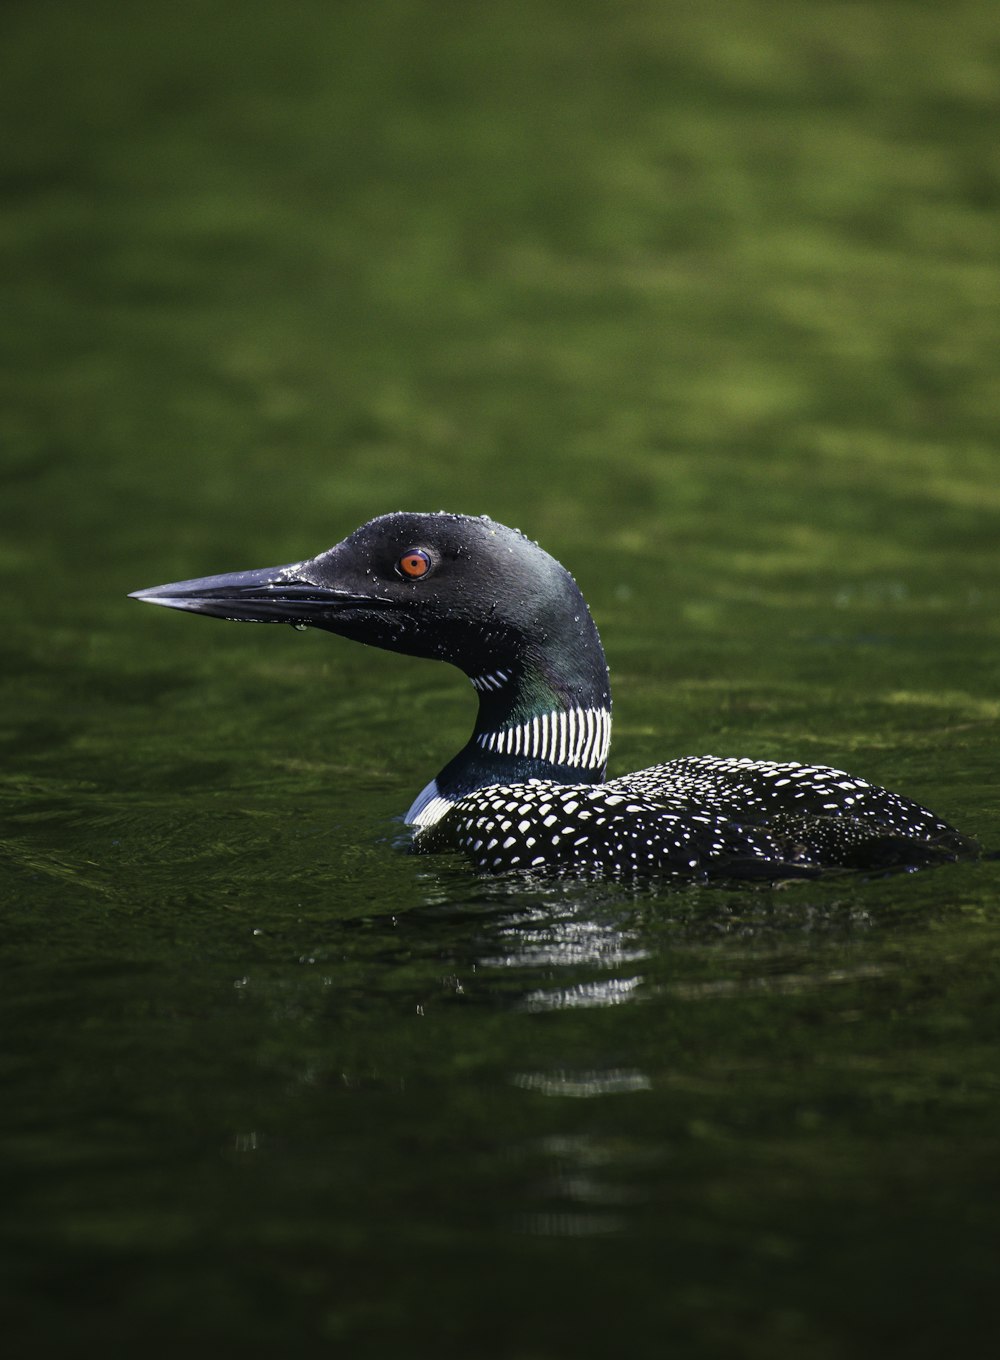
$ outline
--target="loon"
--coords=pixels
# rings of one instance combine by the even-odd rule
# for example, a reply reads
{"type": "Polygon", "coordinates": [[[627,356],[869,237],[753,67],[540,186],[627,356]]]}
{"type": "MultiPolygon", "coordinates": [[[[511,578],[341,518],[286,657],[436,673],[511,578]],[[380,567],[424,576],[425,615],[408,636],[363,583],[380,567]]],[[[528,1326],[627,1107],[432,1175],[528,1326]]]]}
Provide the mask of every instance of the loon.
{"type": "Polygon", "coordinates": [[[459,851],[480,871],[632,878],[652,873],[690,880],[813,877],[826,870],[913,868],[976,853],[976,845],[922,806],[840,770],[794,762],[688,755],[608,780],[606,775],[611,732],[611,696],[608,668],[598,631],[578,586],[565,567],[522,533],[482,516],[398,512],[377,517],[325,552],[295,564],[187,580],[132,593],[140,601],[234,621],[281,623],[324,630],[384,649],[447,662],[466,673],[479,697],[478,717],[469,741],[419,793],[403,820],[413,829],[412,849],[420,852],[459,851]]]}

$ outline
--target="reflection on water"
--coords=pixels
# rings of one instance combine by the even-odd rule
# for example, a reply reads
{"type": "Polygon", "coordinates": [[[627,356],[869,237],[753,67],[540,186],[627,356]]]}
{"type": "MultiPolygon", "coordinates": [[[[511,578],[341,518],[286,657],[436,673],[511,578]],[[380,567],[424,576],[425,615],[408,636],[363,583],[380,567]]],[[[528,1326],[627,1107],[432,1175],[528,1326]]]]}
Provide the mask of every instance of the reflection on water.
{"type": "Polygon", "coordinates": [[[640,975],[626,979],[614,978],[574,984],[568,987],[534,991],[525,996],[523,1004],[526,1009],[534,1011],[615,1006],[634,999],[636,990],[642,982],[640,975]]]}
{"type": "Polygon", "coordinates": [[[833,985],[854,983],[886,977],[890,970],[881,966],[860,964],[855,967],[808,971],[763,972],[756,975],[668,983],[663,989],[674,996],[687,1000],[744,996],[756,992],[791,995],[833,985]]]}
{"type": "Polygon", "coordinates": [[[561,902],[533,905],[496,929],[494,938],[504,952],[484,954],[477,965],[486,970],[543,970],[559,979],[557,986],[527,989],[519,1004],[528,1011],[537,1011],[614,1006],[633,999],[643,979],[632,972],[632,965],[648,956],[637,926],[632,918],[606,915],[588,914],[586,904],[561,902]],[[599,969],[602,976],[575,977],[580,970],[589,973],[599,969]],[[627,977],[618,973],[628,967],[627,977]]]}
{"type": "Polygon", "coordinates": [[[582,1071],[555,1070],[546,1072],[516,1073],[512,1079],[513,1085],[549,1096],[580,1098],[631,1093],[652,1089],[652,1083],[644,1073],[636,1069],[617,1068],[582,1071]]]}
{"type": "Polygon", "coordinates": [[[641,1199],[641,1192],[631,1174],[660,1160],[635,1140],[621,1136],[612,1137],[589,1134],[553,1135],[540,1141],[539,1150],[545,1160],[546,1172],[538,1190],[547,1207],[521,1217],[518,1227],[529,1235],[547,1237],[587,1237],[620,1233],[628,1226],[627,1209],[641,1199]],[[627,1167],[630,1173],[628,1180],[623,1173],[627,1167]]]}
{"type": "Polygon", "coordinates": [[[527,1014],[609,1008],[663,994],[685,999],[742,995],[751,990],[788,993],[871,976],[871,964],[849,958],[844,967],[817,969],[813,954],[829,938],[849,941],[891,922],[873,915],[861,880],[846,892],[844,883],[797,885],[790,891],[650,886],[631,889],[601,885],[482,883],[456,897],[456,883],[444,874],[437,884],[424,879],[425,904],[393,922],[409,951],[433,923],[436,946],[440,948],[442,920],[449,922],[454,974],[438,976],[454,995],[484,996],[527,1014]]]}
{"type": "Polygon", "coordinates": [[[515,921],[497,930],[497,939],[510,951],[497,956],[486,956],[480,961],[487,967],[523,966],[552,967],[592,964],[610,967],[644,958],[648,951],[640,941],[638,931],[633,924],[628,927],[613,919],[596,919],[587,915],[587,906],[580,905],[560,911],[544,906],[536,906],[521,913],[515,921]]]}

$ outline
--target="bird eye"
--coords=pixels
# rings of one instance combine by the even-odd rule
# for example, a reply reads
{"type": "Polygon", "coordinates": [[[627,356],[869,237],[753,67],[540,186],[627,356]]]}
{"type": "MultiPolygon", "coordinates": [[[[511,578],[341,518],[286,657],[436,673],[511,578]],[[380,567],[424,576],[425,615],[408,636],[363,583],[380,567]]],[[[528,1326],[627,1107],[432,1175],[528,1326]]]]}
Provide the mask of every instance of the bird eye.
{"type": "Polygon", "coordinates": [[[431,556],[421,548],[412,548],[403,553],[396,565],[397,572],[405,578],[414,580],[423,577],[430,571],[432,564],[431,556]]]}

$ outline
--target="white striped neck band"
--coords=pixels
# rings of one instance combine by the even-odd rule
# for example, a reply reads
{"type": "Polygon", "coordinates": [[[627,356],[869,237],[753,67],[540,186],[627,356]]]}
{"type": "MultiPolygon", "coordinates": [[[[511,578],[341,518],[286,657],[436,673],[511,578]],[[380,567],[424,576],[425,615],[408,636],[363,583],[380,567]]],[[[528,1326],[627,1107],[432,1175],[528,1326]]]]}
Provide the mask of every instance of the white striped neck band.
{"type": "Polygon", "coordinates": [[[610,744],[611,714],[606,708],[578,708],[558,710],[537,715],[525,723],[498,730],[478,733],[475,740],[482,749],[501,754],[521,756],[542,760],[553,764],[594,770],[603,768],[606,763],[610,744]]]}

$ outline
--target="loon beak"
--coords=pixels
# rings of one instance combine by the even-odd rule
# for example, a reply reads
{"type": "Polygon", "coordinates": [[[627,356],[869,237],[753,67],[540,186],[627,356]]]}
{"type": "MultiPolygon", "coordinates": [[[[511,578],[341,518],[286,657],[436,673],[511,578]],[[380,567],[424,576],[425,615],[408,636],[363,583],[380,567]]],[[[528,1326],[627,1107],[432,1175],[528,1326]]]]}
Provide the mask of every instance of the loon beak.
{"type": "Polygon", "coordinates": [[[363,607],[379,603],[378,598],[313,583],[303,575],[309,563],[297,563],[278,567],[223,574],[166,584],[133,592],[128,596],[140,601],[232,621],[323,625],[343,609],[363,607]]]}

